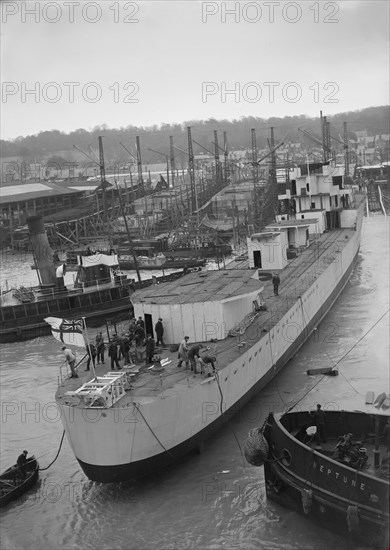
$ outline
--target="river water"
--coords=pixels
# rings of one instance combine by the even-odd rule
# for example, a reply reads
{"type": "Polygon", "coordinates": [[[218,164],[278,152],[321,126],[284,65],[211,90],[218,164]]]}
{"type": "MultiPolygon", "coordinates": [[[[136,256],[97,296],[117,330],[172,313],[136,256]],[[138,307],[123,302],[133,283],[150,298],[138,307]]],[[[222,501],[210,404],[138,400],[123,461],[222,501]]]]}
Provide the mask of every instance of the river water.
{"type": "MultiPolygon", "coordinates": [[[[389,218],[374,216],[364,220],[362,244],[356,269],[342,295],[318,329],[279,375],[223,429],[206,444],[202,453],[190,455],[180,464],[145,481],[111,485],[92,483],[84,476],[65,439],[58,458],[48,470],[41,472],[38,485],[23,497],[1,510],[1,546],[4,550],[19,549],[218,549],[222,548],[269,549],[351,549],[357,546],[346,538],[325,529],[302,516],[266,499],[262,468],[252,467],[243,460],[242,453],[247,432],[253,427],[262,424],[269,410],[279,411],[304,396],[301,406],[311,406],[319,401],[325,407],[358,408],[364,404],[366,392],[371,389],[376,395],[389,387],[388,359],[389,355],[389,263],[389,218]],[[306,370],[315,366],[335,365],[341,358],[339,377],[326,377],[318,384],[318,377],[306,376],[306,370]]],[[[29,341],[1,346],[1,471],[12,464],[24,447],[39,458],[42,469],[55,459],[62,435],[62,427],[54,401],[59,367],[63,362],[58,343],[50,336],[29,341]]],[[[2,283],[34,284],[36,275],[30,269],[31,259],[7,256],[2,273],[2,283]]]]}

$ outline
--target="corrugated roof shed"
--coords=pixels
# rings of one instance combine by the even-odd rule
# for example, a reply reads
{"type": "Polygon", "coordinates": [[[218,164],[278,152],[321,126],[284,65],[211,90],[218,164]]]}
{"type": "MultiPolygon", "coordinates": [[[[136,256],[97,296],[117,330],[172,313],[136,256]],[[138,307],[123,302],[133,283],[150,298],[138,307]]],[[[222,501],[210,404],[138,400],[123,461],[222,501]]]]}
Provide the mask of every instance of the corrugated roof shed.
{"type": "Polygon", "coordinates": [[[133,303],[141,303],[173,305],[176,304],[218,301],[235,296],[239,296],[252,292],[259,291],[263,288],[260,282],[252,277],[258,270],[238,270],[231,269],[225,270],[192,273],[178,280],[151,286],[145,289],[137,291],[133,294],[131,299],[133,303]]]}
{"type": "Polygon", "coordinates": [[[81,189],[77,190],[57,184],[51,183],[29,183],[27,184],[21,184],[3,187],[0,187],[0,204],[6,204],[28,200],[38,199],[56,196],[76,194],[83,194],[87,189],[81,189]]]}

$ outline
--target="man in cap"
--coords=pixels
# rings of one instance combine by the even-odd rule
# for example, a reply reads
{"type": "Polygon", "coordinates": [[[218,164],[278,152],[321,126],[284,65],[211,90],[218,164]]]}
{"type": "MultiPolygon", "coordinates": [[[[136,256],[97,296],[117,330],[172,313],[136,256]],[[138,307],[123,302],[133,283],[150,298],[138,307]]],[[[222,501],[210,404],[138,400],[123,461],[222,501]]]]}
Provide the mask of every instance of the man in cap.
{"type": "Polygon", "coordinates": [[[155,326],[156,336],[156,346],[158,346],[160,342],[162,346],[165,346],[164,339],[163,341],[164,328],[162,322],[162,318],[159,318],[158,321],[155,326]]]}
{"type": "Polygon", "coordinates": [[[24,479],[26,476],[26,468],[27,456],[28,452],[27,450],[23,450],[23,451],[19,456],[17,460],[17,465],[22,478],[24,479]]]}
{"type": "Polygon", "coordinates": [[[177,366],[179,369],[181,366],[184,360],[187,368],[189,364],[188,354],[189,348],[188,346],[189,336],[185,336],[180,345],[179,348],[178,352],[179,362],[177,366]]]}

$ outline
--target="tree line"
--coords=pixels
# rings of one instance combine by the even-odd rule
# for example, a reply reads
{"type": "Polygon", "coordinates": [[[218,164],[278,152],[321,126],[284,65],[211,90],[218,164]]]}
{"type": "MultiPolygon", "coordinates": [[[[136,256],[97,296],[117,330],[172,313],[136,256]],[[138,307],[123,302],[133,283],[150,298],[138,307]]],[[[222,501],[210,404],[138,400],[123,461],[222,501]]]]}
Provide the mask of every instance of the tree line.
{"type": "MultiPolygon", "coordinates": [[[[97,126],[89,131],[81,128],[68,133],[57,130],[46,130],[35,135],[21,136],[12,141],[0,140],[2,157],[18,157],[28,162],[45,162],[55,154],[67,161],[80,160],[80,154],[75,152],[74,145],[88,152],[91,146],[97,151],[98,136],[103,135],[105,158],[110,162],[124,164],[132,161],[131,157],[120,144],[120,142],[136,157],[135,136],[140,137],[143,164],[164,162],[164,155],[169,157],[169,136],[173,136],[174,145],[180,149],[187,150],[187,127],[191,126],[193,139],[209,151],[214,152],[214,131],[217,130],[219,147],[223,147],[223,132],[227,132],[228,150],[241,150],[251,147],[251,129],[256,128],[257,149],[266,149],[270,135],[270,128],[274,127],[275,141],[298,142],[307,147],[314,144],[297,129],[303,128],[318,139],[322,140],[319,116],[315,118],[302,115],[270,118],[247,117],[231,120],[191,120],[178,124],[165,124],[144,127],[130,126],[118,128],[110,128],[106,125],[97,126]]],[[[328,116],[331,126],[331,134],[338,138],[343,135],[343,123],[347,121],[350,140],[356,138],[355,131],[367,130],[368,135],[389,134],[389,106],[380,106],[328,116]]],[[[186,162],[186,155],[175,149],[175,155],[180,166],[180,157],[186,162]]],[[[195,155],[205,151],[194,142],[193,146],[195,155]]]]}

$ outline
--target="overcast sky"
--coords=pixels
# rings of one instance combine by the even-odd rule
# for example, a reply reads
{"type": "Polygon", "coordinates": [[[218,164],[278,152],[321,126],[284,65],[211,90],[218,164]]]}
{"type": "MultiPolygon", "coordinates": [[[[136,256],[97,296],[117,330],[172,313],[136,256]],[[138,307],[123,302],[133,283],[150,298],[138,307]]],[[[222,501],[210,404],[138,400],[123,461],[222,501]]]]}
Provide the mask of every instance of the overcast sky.
{"type": "Polygon", "coordinates": [[[387,1],[343,1],[257,2],[201,2],[192,0],[119,2],[109,0],[94,2],[69,0],[52,2],[3,1],[1,31],[2,61],[1,138],[10,139],[53,129],[68,132],[78,128],[90,129],[97,125],[106,124],[110,127],[142,126],[211,118],[231,120],[243,116],[269,117],[304,114],[317,117],[321,109],[325,115],[389,103],[389,5],[387,1]]]}

